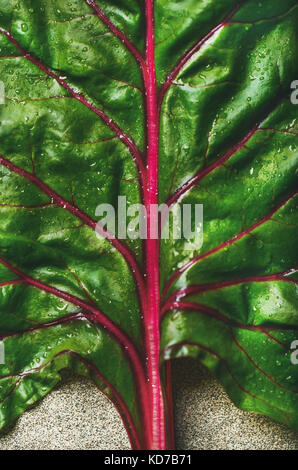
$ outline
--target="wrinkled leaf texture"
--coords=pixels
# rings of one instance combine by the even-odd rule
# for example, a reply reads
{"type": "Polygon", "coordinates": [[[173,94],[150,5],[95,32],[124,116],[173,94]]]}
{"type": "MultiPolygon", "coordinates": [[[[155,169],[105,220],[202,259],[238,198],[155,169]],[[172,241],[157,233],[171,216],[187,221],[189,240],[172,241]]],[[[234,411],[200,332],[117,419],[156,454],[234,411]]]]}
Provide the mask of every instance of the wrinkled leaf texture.
{"type": "MultiPolygon", "coordinates": [[[[146,5],[151,0],[39,0],[0,0],[0,78],[5,87],[5,104],[0,106],[0,338],[5,345],[6,361],[0,368],[0,427],[4,427],[59,383],[61,369],[68,368],[93,379],[101,390],[115,403],[124,421],[134,448],[147,447],[144,435],[144,390],[152,385],[146,377],[146,318],[142,313],[148,291],[144,247],[140,240],[111,241],[95,236],[96,208],[101,202],[116,205],[118,195],[126,196],[130,204],[143,202],[148,168],[148,122],[152,117],[145,98],[150,93],[142,76],[146,46],[146,5]]],[[[291,362],[291,345],[298,337],[297,290],[297,247],[297,107],[290,102],[291,82],[298,78],[297,0],[154,0],[155,63],[159,108],[159,202],[178,202],[204,205],[204,243],[200,249],[190,251],[185,240],[160,241],[161,339],[154,333],[162,362],[185,356],[196,357],[216,375],[237,407],[267,415],[298,429],[298,366],[291,362]]]]}

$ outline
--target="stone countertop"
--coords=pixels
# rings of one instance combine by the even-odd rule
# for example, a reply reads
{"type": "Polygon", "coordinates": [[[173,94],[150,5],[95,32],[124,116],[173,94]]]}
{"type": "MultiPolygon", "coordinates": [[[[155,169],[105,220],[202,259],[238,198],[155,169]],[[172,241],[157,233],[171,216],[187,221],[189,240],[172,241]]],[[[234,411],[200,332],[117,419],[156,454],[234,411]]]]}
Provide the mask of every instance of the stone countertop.
{"type": "MultiPolygon", "coordinates": [[[[251,413],[240,411],[233,405],[220,385],[218,385],[212,375],[193,360],[182,360],[175,361],[173,368],[173,382],[176,422],[176,446],[178,450],[191,449],[195,450],[210,449],[267,449],[293,450],[298,449],[298,433],[278,424],[267,418],[251,413]]],[[[62,384],[36,406],[26,413],[10,428],[0,433],[0,450],[13,449],[39,450],[44,449],[70,449],[125,450],[129,449],[129,443],[121,419],[111,403],[97,389],[94,384],[82,378],[74,378],[68,374],[64,374],[62,384]]]]}

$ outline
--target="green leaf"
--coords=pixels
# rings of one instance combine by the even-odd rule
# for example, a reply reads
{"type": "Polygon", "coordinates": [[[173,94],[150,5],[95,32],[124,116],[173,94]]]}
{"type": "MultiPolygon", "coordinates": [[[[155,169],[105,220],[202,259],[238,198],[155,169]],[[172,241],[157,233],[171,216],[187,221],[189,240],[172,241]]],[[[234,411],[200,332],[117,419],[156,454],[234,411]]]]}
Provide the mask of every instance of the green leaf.
{"type": "Polygon", "coordinates": [[[7,425],[60,382],[60,370],[67,368],[92,379],[119,409],[134,449],[164,449],[173,446],[169,359],[184,356],[196,357],[218,377],[237,407],[265,414],[298,430],[298,367],[294,358],[298,334],[296,233],[297,229],[297,106],[290,100],[292,83],[298,78],[297,2],[293,0],[262,2],[254,0],[142,0],[70,0],[3,0],[0,4],[0,77],[5,89],[5,104],[0,104],[0,339],[5,351],[5,363],[0,365],[0,428],[7,425]],[[152,203],[204,205],[203,244],[198,246],[185,239],[115,239],[98,221],[97,206],[110,203],[117,211],[120,196],[126,197],[129,205],[144,203],[148,222],[157,227],[158,219],[148,209],[152,203]]]}

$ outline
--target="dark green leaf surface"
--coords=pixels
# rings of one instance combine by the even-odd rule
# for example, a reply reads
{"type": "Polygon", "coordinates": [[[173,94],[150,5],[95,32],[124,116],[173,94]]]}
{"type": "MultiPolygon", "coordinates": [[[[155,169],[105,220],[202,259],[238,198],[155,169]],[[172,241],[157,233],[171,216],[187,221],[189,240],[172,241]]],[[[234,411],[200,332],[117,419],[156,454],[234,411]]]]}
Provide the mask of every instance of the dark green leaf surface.
{"type": "MultiPolygon", "coordinates": [[[[146,171],[148,117],[140,61],[145,53],[145,1],[121,0],[96,1],[101,10],[125,39],[124,43],[85,0],[1,0],[0,5],[0,79],[5,85],[5,105],[0,105],[0,308],[0,339],[4,341],[6,360],[0,367],[0,428],[5,426],[52,389],[60,379],[59,371],[66,367],[91,378],[115,402],[127,426],[134,448],[144,446],[142,406],[142,365],[146,355],[143,334],[146,325],[142,310],[146,290],[144,248],[140,240],[124,240],[122,249],[95,234],[96,206],[107,202],[117,208],[118,195],[126,196],[129,205],[143,201],[145,188],[142,176],[146,171]]],[[[204,204],[204,246],[190,250],[187,240],[160,241],[160,288],[162,292],[160,361],[183,356],[195,356],[217,375],[236,405],[247,410],[263,413],[298,429],[298,366],[291,362],[291,343],[298,339],[297,274],[297,107],[290,102],[291,82],[298,78],[298,8],[296,0],[246,0],[155,0],[155,56],[160,115],[159,164],[159,203],[204,204]]]]}

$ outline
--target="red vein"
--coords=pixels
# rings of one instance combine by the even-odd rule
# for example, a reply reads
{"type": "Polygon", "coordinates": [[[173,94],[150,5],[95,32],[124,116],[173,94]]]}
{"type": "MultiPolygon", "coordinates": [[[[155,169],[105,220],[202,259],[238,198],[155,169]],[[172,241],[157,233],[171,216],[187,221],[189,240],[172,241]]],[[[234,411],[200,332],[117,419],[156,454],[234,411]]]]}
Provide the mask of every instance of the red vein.
{"type": "MultiPolygon", "coordinates": [[[[76,313],[74,314],[70,314],[53,321],[44,323],[37,323],[33,326],[20,331],[11,331],[0,336],[1,341],[14,336],[20,336],[24,334],[37,331],[55,326],[57,326],[69,323],[75,320],[85,319],[89,318],[87,314],[80,313],[76,313]]],[[[25,282],[27,281],[23,281],[21,282],[25,282]]]]}
{"type": "Polygon", "coordinates": [[[196,263],[212,255],[229,246],[233,244],[247,235],[249,235],[252,231],[256,229],[268,221],[270,221],[271,217],[277,212],[293,198],[294,198],[298,191],[295,191],[282,202],[265,217],[247,229],[241,232],[237,235],[205,253],[194,258],[193,258],[175,272],[170,278],[164,288],[163,293],[164,295],[174,281],[185,271],[196,263]]]}
{"type": "Polygon", "coordinates": [[[190,286],[186,288],[178,290],[166,301],[168,305],[171,301],[178,300],[186,296],[197,293],[203,293],[211,290],[215,290],[233,286],[238,285],[243,283],[264,282],[276,281],[287,282],[298,284],[297,280],[286,277],[288,271],[284,272],[270,275],[258,276],[253,276],[230,280],[226,281],[222,281],[211,283],[202,284],[190,286]]]}
{"type": "Polygon", "coordinates": [[[142,377],[143,367],[141,363],[137,352],[134,345],[132,344],[130,340],[121,329],[117,326],[96,307],[89,304],[77,297],[62,291],[56,288],[41,282],[29,276],[10,264],[9,262],[2,258],[0,258],[0,263],[8,268],[12,272],[28,284],[35,287],[40,290],[47,292],[87,311],[94,316],[94,319],[101,325],[107,329],[107,330],[128,353],[131,358],[133,363],[142,377]]]}
{"type": "Polygon", "coordinates": [[[175,345],[167,347],[164,351],[164,353],[173,350],[186,346],[195,347],[204,351],[215,357],[224,364],[228,372],[240,390],[252,397],[252,398],[264,401],[266,401],[260,398],[259,398],[247,390],[242,387],[242,386],[236,378],[226,360],[217,353],[209,348],[205,346],[200,343],[184,342],[182,342],[175,345]]]}
{"type": "Polygon", "coordinates": [[[230,22],[229,24],[234,25],[254,25],[260,22],[271,22],[278,19],[283,18],[296,8],[296,5],[292,6],[294,7],[289,8],[289,10],[279,14],[277,14],[271,17],[268,17],[260,18],[254,21],[238,21],[240,20],[230,22]]]}
{"type": "MultiPolygon", "coordinates": [[[[236,153],[243,148],[249,151],[250,149],[246,147],[246,143],[257,133],[268,129],[261,127],[262,124],[270,115],[283,100],[279,98],[263,115],[259,121],[248,133],[245,137],[231,148],[221,157],[206,168],[204,168],[198,172],[198,173],[183,184],[166,202],[169,207],[173,204],[178,201],[180,197],[193,187],[206,176],[216,169],[222,166],[228,168],[223,164],[227,161],[236,153]]],[[[205,157],[206,160],[206,154],[205,157]]]]}
{"type": "Polygon", "coordinates": [[[4,404],[7,399],[14,393],[20,384],[23,380],[23,379],[21,376],[15,383],[12,388],[2,400],[1,398],[0,405],[4,404]]]}
{"type": "Polygon", "coordinates": [[[144,415],[146,418],[148,411],[147,412],[146,398],[147,394],[146,379],[143,365],[138,352],[132,342],[124,332],[115,324],[100,310],[77,297],[62,291],[56,288],[43,283],[32,278],[13,266],[8,262],[2,258],[0,258],[0,263],[7,267],[12,272],[22,279],[28,284],[37,288],[38,289],[51,294],[83,309],[91,314],[94,321],[104,328],[111,337],[115,339],[129,360],[134,372],[135,379],[137,382],[141,408],[144,415]]]}
{"type": "Polygon", "coordinates": [[[280,388],[296,395],[298,394],[298,391],[294,390],[291,389],[276,381],[274,377],[269,374],[257,364],[244,347],[239,343],[234,334],[232,330],[232,328],[230,328],[231,335],[233,340],[236,345],[245,355],[248,359],[258,371],[262,374],[270,381],[280,388]]]}
{"type": "MultiPolygon", "coordinates": [[[[255,399],[263,402],[270,405],[270,407],[280,410],[276,406],[262,398],[258,397],[243,387],[233,373],[227,361],[221,356],[217,353],[211,349],[199,343],[183,342],[181,343],[167,347],[164,351],[164,353],[171,350],[176,349],[180,347],[186,346],[195,347],[204,351],[217,358],[224,365],[228,372],[231,377],[241,391],[255,399]]],[[[284,415],[288,413],[283,410],[284,415]]]]}
{"type": "Polygon", "coordinates": [[[51,203],[47,203],[38,205],[27,206],[19,204],[10,204],[2,203],[4,204],[0,204],[0,208],[1,207],[18,208],[32,210],[37,209],[41,209],[52,206],[52,204],[51,203]]]}
{"type": "Polygon", "coordinates": [[[193,310],[197,310],[211,317],[215,318],[223,323],[231,327],[233,326],[237,328],[254,331],[258,331],[263,333],[272,340],[284,348],[288,349],[286,345],[280,341],[275,337],[268,332],[271,331],[277,331],[298,330],[298,328],[294,325],[290,327],[276,326],[267,326],[269,327],[254,325],[248,325],[244,323],[228,318],[214,309],[204,305],[194,302],[186,302],[174,301],[165,305],[161,311],[163,317],[167,311],[177,309],[193,310]]]}
{"type": "MultiPolygon", "coordinates": [[[[286,345],[281,342],[276,338],[269,333],[264,327],[252,325],[247,325],[243,323],[234,321],[226,317],[215,310],[207,306],[195,303],[185,302],[176,302],[172,304],[172,308],[187,310],[199,311],[202,313],[212,317],[226,324],[229,329],[231,335],[234,343],[246,356],[256,369],[263,374],[266,378],[279,387],[288,391],[295,394],[298,394],[298,392],[290,389],[279,383],[275,379],[259,366],[249,354],[245,348],[238,342],[233,331],[233,327],[249,330],[253,330],[262,332],[272,340],[283,347],[288,349],[286,345]]],[[[297,329],[294,325],[290,330],[297,329]]],[[[274,327],[271,329],[283,329],[274,327]]]]}
{"type": "Polygon", "coordinates": [[[127,49],[137,61],[141,67],[142,71],[146,68],[144,59],[141,54],[138,50],[129,40],[127,36],[114,25],[114,24],[104,13],[98,6],[96,0],[85,0],[88,5],[94,10],[97,15],[102,21],[119,40],[124,44],[127,49]]]}
{"type": "Polygon", "coordinates": [[[68,353],[77,358],[93,371],[93,372],[97,377],[111,392],[112,396],[109,396],[107,393],[103,392],[112,402],[116,407],[119,413],[129,437],[131,444],[132,448],[136,450],[140,450],[142,448],[141,444],[136,427],[134,423],[130,412],[124,400],[121,395],[117,391],[113,385],[102,375],[96,366],[88,361],[77,353],[70,351],[68,353]]]}
{"type": "Polygon", "coordinates": [[[160,93],[159,100],[159,111],[161,108],[161,106],[166,93],[177,77],[179,73],[187,62],[192,58],[195,53],[199,51],[206,42],[211,38],[221,29],[226,26],[229,20],[239,9],[242,5],[237,5],[237,7],[232,10],[226,17],[226,18],[215,27],[204,37],[189,50],[180,60],[173,70],[168,76],[166,80],[160,93]]]}
{"type": "Polygon", "coordinates": [[[73,17],[63,20],[49,19],[47,20],[51,23],[65,23],[82,19],[95,16],[95,14],[93,13],[89,13],[84,15],[73,17]]]}
{"type": "Polygon", "coordinates": [[[29,53],[25,51],[22,47],[10,33],[1,28],[0,29],[0,34],[4,35],[20,50],[24,57],[36,66],[46,74],[54,79],[75,98],[103,120],[106,124],[128,148],[133,157],[133,158],[137,165],[142,182],[144,183],[146,171],[139,151],[132,139],[103,111],[98,108],[85,97],[83,93],[77,91],[66,82],[64,78],[60,77],[45,66],[29,53]]]}
{"type": "Polygon", "coordinates": [[[296,132],[292,132],[288,130],[283,129],[279,129],[268,127],[263,127],[259,130],[266,131],[270,131],[282,133],[291,135],[298,136],[298,133],[296,132]]]}
{"type": "Polygon", "coordinates": [[[102,375],[95,365],[76,352],[71,350],[63,350],[53,356],[51,360],[33,369],[17,374],[12,374],[1,378],[3,379],[8,378],[19,377],[19,379],[16,383],[12,391],[8,394],[11,395],[15,390],[24,377],[40,371],[46,367],[51,361],[65,354],[72,356],[77,359],[93,372],[96,377],[103,383],[105,387],[109,389],[111,395],[108,394],[97,385],[108,399],[115,405],[123,421],[133,448],[138,450],[141,449],[141,445],[136,428],[130,413],[121,395],[117,391],[113,385],[109,382],[107,378],[102,375]]]}
{"type": "Polygon", "coordinates": [[[12,171],[25,178],[35,185],[51,198],[52,201],[57,205],[67,210],[75,216],[80,219],[88,226],[95,230],[108,240],[118,251],[124,257],[130,268],[133,276],[140,291],[140,301],[142,301],[145,291],[144,280],[134,256],[127,247],[123,244],[98,223],[96,222],[76,206],[71,204],[55,192],[38,178],[25,170],[18,167],[8,160],[6,159],[0,154],[0,163],[12,171]]]}
{"type": "Polygon", "coordinates": [[[96,303],[94,299],[92,298],[84,284],[76,273],[71,270],[67,265],[66,268],[74,278],[77,282],[85,296],[88,299],[91,304],[96,305],[96,303]]]}
{"type": "Polygon", "coordinates": [[[0,283],[0,287],[4,287],[8,285],[15,285],[24,283],[24,281],[22,280],[16,279],[18,280],[14,280],[2,282],[0,283]]]}
{"type": "Polygon", "coordinates": [[[159,323],[160,289],[159,267],[160,251],[160,240],[151,236],[150,227],[158,227],[158,216],[152,208],[158,204],[158,178],[159,144],[159,119],[157,105],[157,85],[156,76],[155,53],[154,8],[154,0],[146,0],[145,4],[146,24],[146,64],[147,72],[144,77],[146,92],[147,130],[147,184],[144,199],[147,215],[147,238],[145,242],[146,284],[147,291],[146,296],[147,306],[144,317],[144,336],[147,358],[148,390],[149,388],[148,404],[151,416],[150,434],[147,435],[147,449],[154,449],[163,450],[167,449],[165,409],[159,363],[160,355],[160,336],[159,323]]]}
{"type": "Polygon", "coordinates": [[[103,143],[114,140],[116,137],[117,136],[113,136],[111,137],[107,137],[109,138],[102,139],[95,141],[83,142],[79,142],[69,139],[67,139],[67,142],[77,145],[93,145],[101,143],[103,143]]]}
{"type": "MultiPolygon", "coordinates": [[[[13,103],[24,103],[33,102],[46,101],[53,100],[69,99],[73,100],[75,98],[72,96],[61,96],[63,95],[59,96],[44,97],[36,98],[21,99],[11,98],[7,98],[7,100],[12,102],[13,103]]],[[[43,77],[41,74],[40,77],[43,77]]],[[[20,57],[24,58],[23,56],[20,57]]]]}
{"type": "Polygon", "coordinates": [[[256,125],[243,139],[234,146],[225,154],[208,167],[201,170],[184,184],[175,192],[173,196],[168,199],[167,204],[169,207],[179,200],[179,198],[199,182],[203,178],[217,168],[221,166],[229,159],[238,151],[245,146],[245,145],[250,139],[259,129],[259,125],[256,125]]]}

